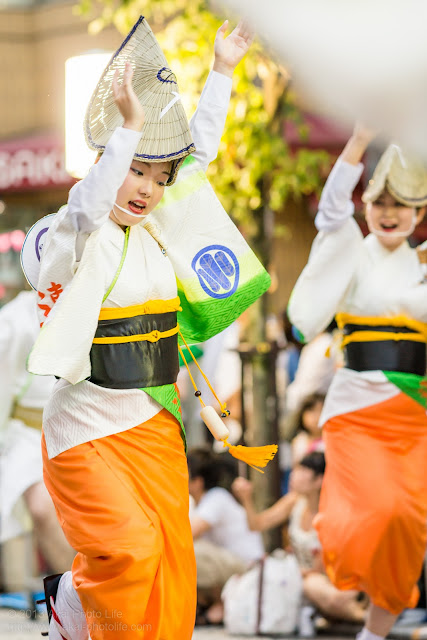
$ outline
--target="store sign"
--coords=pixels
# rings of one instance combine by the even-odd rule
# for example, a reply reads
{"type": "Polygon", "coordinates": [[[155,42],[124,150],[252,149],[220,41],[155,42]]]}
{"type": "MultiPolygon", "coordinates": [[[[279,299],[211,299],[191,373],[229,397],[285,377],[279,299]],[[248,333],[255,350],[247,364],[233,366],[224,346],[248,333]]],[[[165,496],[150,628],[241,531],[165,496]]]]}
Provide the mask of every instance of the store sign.
{"type": "Polygon", "coordinates": [[[25,239],[25,235],[24,231],[18,229],[13,231],[0,234],[0,254],[5,253],[11,250],[16,252],[20,252],[25,239]]]}
{"type": "Polygon", "coordinates": [[[19,192],[23,190],[70,186],[74,181],[65,170],[65,160],[64,149],[57,137],[53,135],[44,135],[25,138],[0,143],[0,193],[7,191],[19,192]]]}

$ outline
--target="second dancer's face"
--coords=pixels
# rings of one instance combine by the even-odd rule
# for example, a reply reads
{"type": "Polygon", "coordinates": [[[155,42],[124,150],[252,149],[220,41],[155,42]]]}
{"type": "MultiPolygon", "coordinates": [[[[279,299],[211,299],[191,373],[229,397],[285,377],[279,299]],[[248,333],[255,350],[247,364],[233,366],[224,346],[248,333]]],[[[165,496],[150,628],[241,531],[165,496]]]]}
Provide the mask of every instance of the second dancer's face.
{"type": "Polygon", "coordinates": [[[382,234],[377,236],[380,243],[386,248],[391,251],[399,247],[413,231],[414,225],[419,223],[423,219],[425,208],[418,210],[413,207],[409,207],[402,204],[395,200],[386,189],[375,201],[366,205],[366,217],[370,231],[375,234],[376,230],[382,234]]]}
{"type": "Polygon", "coordinates": [[[157,163],[148,163],[134,160],[131,165],[127,177],[118,191],[116,199],[116,204],[125,209],[138,216],[128,215],[115,206],[109,216],[118,224],[122,226],[133,226],[140,223],[159,203],[163,196],[165,186],[170,176],[171,166],[171,162],[157,163]]]}

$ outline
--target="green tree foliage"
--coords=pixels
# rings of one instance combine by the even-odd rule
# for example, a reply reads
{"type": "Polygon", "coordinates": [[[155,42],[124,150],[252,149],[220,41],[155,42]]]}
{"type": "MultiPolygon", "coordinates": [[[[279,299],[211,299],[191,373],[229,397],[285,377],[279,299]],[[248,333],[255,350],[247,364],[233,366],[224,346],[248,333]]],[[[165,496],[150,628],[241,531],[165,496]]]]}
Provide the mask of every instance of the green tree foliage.
{"type": "MultiPolygon", "coordinates": [[[[268,250],[263,242],[266,210],[274,212],[281,210],[290,196],[295,199],[318,192],[329,163],[328,154],[324,151],[302,149],[292,154],[283,137],[284,120],[290,119],[296,123],[303,138],[306,131],[285,71],[280,70],[261,43],[255,42],[249,53],[239,65],[234,75],[234,89],[225,131],[217,161],[210,167],[208,175],[225,208],[242,229],[256,244],[264,260],[268,259],[268,250]]],[[[155,32],[168,60],[178,79],[188,113],[192,113],[213,60],[213,44],[216,32],[225,17],[212,2],[204,0],[122,0],[118,3],[110,0],[81,0],[80,11],[85,14],[101,5],[101,15],[90,23],[90,32],[95,33],[111,22],[125,35],[141,14],[145,16],[155,32]]]]}

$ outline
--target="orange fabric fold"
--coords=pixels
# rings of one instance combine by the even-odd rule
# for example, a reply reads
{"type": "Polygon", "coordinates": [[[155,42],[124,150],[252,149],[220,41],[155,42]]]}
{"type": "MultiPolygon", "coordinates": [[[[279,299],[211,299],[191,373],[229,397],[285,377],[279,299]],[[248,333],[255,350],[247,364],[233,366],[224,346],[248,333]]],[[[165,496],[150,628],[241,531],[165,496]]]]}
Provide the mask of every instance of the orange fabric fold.
{"type": "Polygon", "coordinates": [[[405,607],[415,607],[418,597],[417,581],[420,575],[427,541],[427,418],[425,409],[401,392],[385,402],[330,419],[324,427],[327,466],[321,494],[319,513],[315,524],[322,545],[326,570],[332,582],[340,589],[358,589],[367,593],[374,604],[396,615],[405,607]]]}
{"type": "Polygon", "coordinates": [[[196,571],[188,505],[188,473],[180,425],[165,409],[150,420],[132,429],[76,446],[49,460],[44,439],[42,443],[45,482],[54,502],[60,523],[69,542],[77,552],[73,565],[73,582],[82,603],[92,640],[142,640],[191,640],[194,624],[196,601],[196,571]]]}

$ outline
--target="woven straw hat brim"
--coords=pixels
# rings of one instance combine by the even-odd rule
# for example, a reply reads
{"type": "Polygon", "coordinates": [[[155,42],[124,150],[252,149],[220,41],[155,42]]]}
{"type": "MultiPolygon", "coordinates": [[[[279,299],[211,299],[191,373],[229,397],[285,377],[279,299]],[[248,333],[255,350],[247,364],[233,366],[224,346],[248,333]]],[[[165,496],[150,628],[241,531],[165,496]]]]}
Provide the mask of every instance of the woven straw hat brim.
{"type": "Polygon", "coordinates": [[[130,62],[134,70],[132,85],[144,109],[145,119],[140,142],[136,150],[135,159],[148,162],[173,162],[173,170],[169,185],[175,179],[178,166],[177,161],[184,158],[195,150],[191,135],[187,118],[179,95],[179,91],[175,76],[169,68],[165,57],[151,29],[144,18],[140,17],[118,50],[112,57],[102,75],[92,96],[86,112],[84,127],[87,144],[90,148],[102,152],[115,129],[123,124],[123,118],[114,102],[112,83],[116,69],[119,69],[119,81],[123,74],[126,62],[130,62]]]}
{"type": "Polygon", "coordinates": [[[362,196],[363,203],[374,202],[386,188],[391,196],[398,202],[409,207],[421,207],[427,205],[427,172],[425,167],[403,155],[402,151],[394,145],[390,145],[382,155],[367,188],[362,196]]]}

